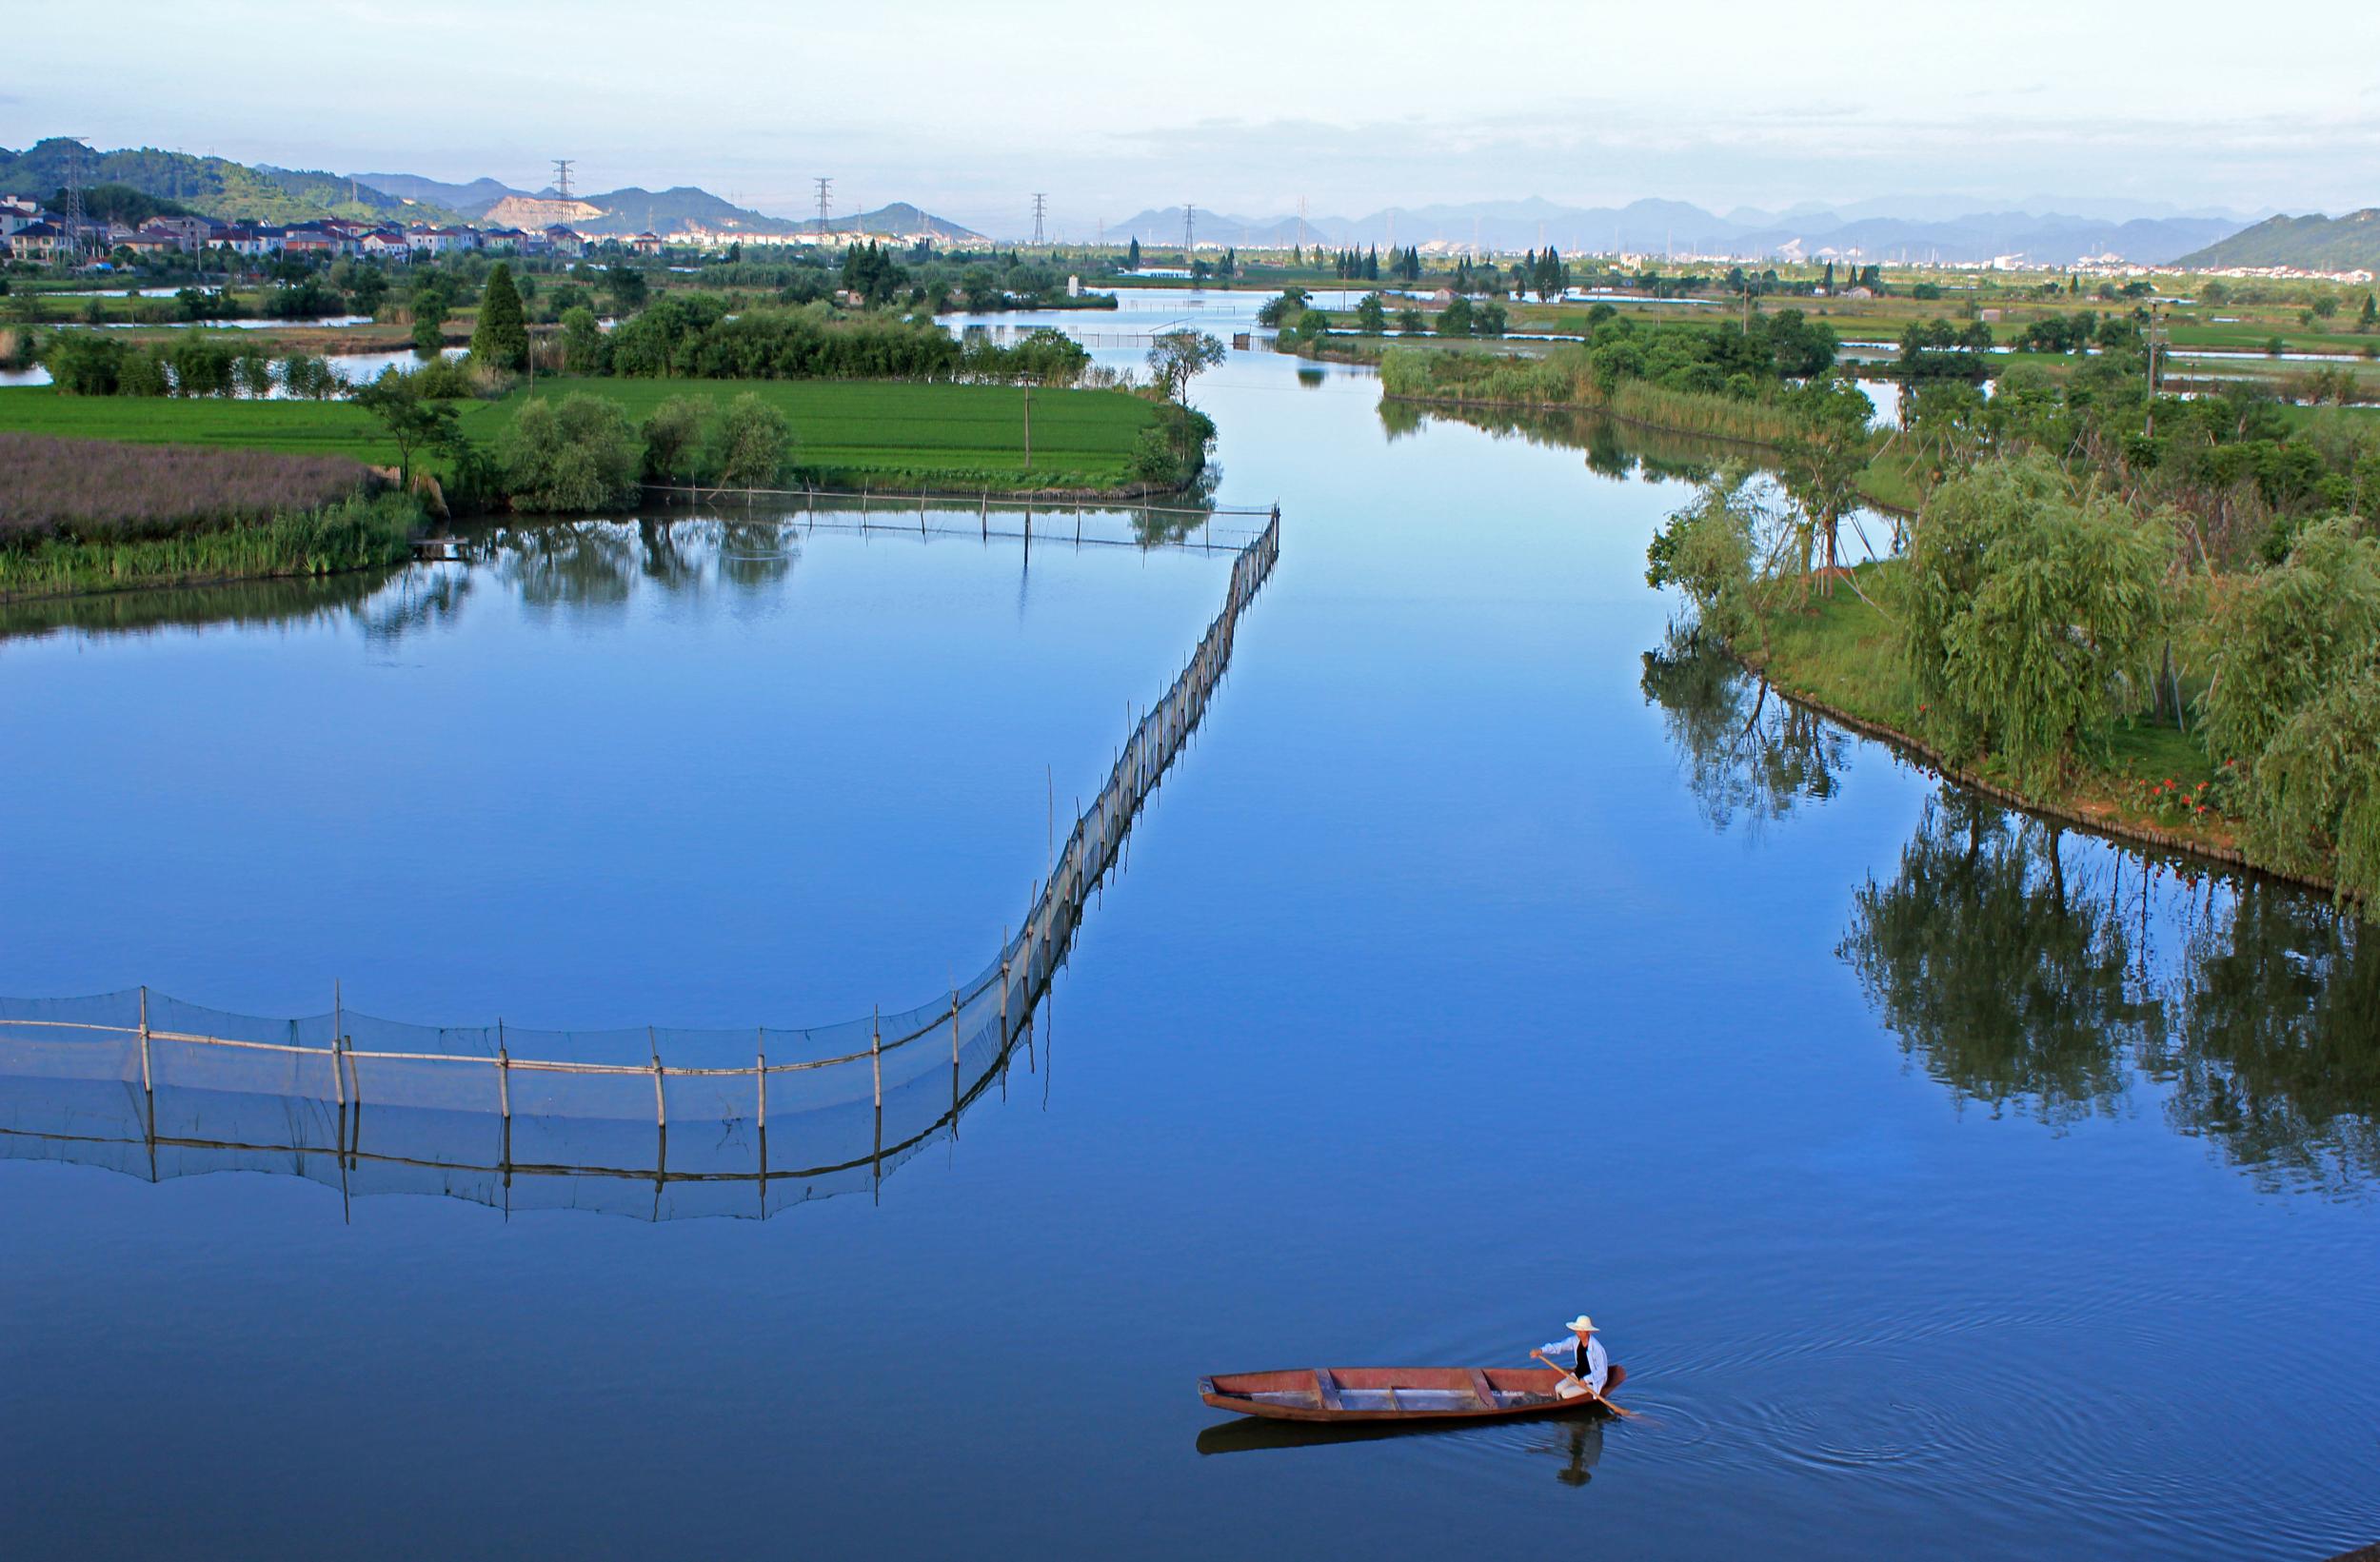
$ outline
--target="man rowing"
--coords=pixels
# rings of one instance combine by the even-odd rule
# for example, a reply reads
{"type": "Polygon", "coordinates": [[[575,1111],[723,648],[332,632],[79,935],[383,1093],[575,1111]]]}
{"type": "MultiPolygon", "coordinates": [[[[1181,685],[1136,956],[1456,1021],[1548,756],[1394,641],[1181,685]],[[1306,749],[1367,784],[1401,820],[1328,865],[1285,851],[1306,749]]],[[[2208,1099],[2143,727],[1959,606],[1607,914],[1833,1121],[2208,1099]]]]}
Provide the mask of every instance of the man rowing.
{"type": "Polygon", "coordinates": [[[1570,1336],[1532,1351],[1530,1355],[1566,1374],[1554,1389],[1558,1398],[1568,1400],[1591,1394],[1599,1399],[1609,1374],[1608,1357],[1602,1343],[1595,1337],[1599,1332],[1587,1315],[1581,1315],[1569,1323],[1570,1336]]]}

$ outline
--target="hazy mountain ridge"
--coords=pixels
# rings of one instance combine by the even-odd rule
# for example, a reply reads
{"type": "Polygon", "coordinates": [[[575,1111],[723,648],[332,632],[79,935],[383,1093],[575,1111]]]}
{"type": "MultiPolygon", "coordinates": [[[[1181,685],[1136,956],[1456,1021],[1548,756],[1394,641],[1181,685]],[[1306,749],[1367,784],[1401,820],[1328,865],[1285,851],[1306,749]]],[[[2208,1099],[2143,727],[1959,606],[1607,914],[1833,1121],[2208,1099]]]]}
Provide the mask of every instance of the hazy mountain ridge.
{"type": "Polygon", "coordinates": [[[2300,217],[2276,215],[2186,256],[2185,264],[2207,268],[2287,267],[2313,270],[2380,269],[2380,208],[2367,208],[2332,218],[2314,213],[2300,217]]]}
{"type": "MultiPolygon", "coordinates": [[[[1871,215],[1848,219],[1831,208],[1776,215],[1743,208],[1724,218],[1689,203],[1647,198],[1620,208],[1572,208],[1534,199],[1388,208],[1357,220],[1334,215],[1254,218],[1200,209],[1195,214],[1199,242],[1275,247],[1303,240],[1326,247],[1445,243],[1510,251],[1551,244],[1567,252],[1775,256],[1798,245],[1806,255],[1854,250],[1868,263],[1897,259],[1980,262],[2021,252],[2038,264],[2058,265],[2111,252],[2140,264],[2165,264],[2239,230],[2238,220],[2216,216],[2114,218],[2025,211],[1973,212],[1946,220],[1871,215]]],[[[1135,237],[1147,247],[1180,247],[1182,230],[1181,207],[1144,210],[1107,229],[1113,243],[1135,237]]]]}
{"type": "MultiPolygon", "coordinates": [[[[592,235],[624,237],[646,230],[664,234],[690,224],[713,230],[779,236],[810,232],[816,220],[775,217],[735,205],[698,187],[684,186],[659,191],[634,187],[571,197],[602,209],[605,215],[570,225],[592,235]]],[[[404,173],[367,173],[354,177],[409,198],[438,200],[473,219],[484,215],[505,200],[514,198],[555,199],[559,193],[550,186],[531,192],[487,177],[462,185],[404,173]]],[[[987,243],[980,233],[902,201],[870,210],[830,218],[831,228],[897,233],[930,232],[946,241],[987,243]]]]}

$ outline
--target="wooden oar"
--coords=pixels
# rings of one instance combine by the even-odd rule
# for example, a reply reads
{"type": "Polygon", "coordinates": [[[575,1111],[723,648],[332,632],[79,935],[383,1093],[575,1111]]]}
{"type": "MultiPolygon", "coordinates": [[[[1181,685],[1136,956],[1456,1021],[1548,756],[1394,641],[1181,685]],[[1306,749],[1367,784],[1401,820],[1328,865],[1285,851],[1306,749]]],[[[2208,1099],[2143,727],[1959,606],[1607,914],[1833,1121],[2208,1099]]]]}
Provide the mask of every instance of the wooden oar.
{"type": "Polygon", "coordinates": [[[1555,1362],[1540,1350],[1532,1350],[1530,1355],[1551,1367],[1580,1386],[1592,1400],[1622,1418],[1635,1418],[1636,1413],[1619,1406],[1607,1398],[1580,1374],[1555,1362]]]}

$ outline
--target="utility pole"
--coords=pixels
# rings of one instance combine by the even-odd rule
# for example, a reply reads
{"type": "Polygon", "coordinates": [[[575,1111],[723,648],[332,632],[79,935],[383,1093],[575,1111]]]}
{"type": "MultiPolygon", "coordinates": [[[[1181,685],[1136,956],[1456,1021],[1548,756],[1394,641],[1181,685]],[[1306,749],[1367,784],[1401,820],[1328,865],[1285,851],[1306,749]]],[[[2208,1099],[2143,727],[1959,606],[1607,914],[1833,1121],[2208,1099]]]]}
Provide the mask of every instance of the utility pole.
{"type": "Polygon", "coordinates": [[[2148,398],[2145,435],[2152,438],[2154,431],[2154,401],[2157,393],[2158,372],[2157,329],[2157,304],[2153,299],[2149,306],[2149,320],[2147,364],[2146,375],[2148,398]]]}
{"type": "Polygon", "coordinates": [[[572,199],[571,180],[574,159],[553,159],[554,178],[554,187],[559,197],[565,200],[572,199]]]}
{"type": "Polygon", "coordinates": [[[814,178],[816,190],[818,232],[822,237],[827,232],[831,204],[831,177],[823,177],[814,178]]]}
{"type": "Polygon", "coordinates": [[[1044,221],[1046,195],[1041,192],[1035,192],[1032,198],[1034,214],[1031,246],[1037,248],[1045,247],[1044,221]]]}

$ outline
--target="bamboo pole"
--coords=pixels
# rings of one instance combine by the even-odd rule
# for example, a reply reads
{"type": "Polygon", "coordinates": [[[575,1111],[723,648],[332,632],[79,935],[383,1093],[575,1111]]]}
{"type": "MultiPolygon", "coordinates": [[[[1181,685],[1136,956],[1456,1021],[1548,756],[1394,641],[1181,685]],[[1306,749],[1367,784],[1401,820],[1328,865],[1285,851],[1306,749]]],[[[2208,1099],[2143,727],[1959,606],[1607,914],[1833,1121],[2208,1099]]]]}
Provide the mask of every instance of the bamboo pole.
{"type": "Polygon", "coordinates": [[[344,1111],[346,1100],[342,1056],[344,1048],[343,1038],[344,1023],[343,994],[341,982],[334,979],[334,1020],[332,1036],[330,1039],[330,1058],[334,1079],[334,1098],[340,1109],[344,1111]]]}
{"type": "Polygon", "coordinates": [[[652,1075],[656,1100],[657,1125],[665,1133],[666,1122],[662,1066],[658,1054],[654,1027],[648,1026],[648,1048],[652,1055],[652,1075]]]}
{"type": "Polygon", "coordinates": [[[765,1058],[765,1030],[763,1026],[757,1033],[756,1074],[758,1126],[764,1137],[765,1133],[767,1103],[766,1089],[767,1068],[765,1058]]]}
{"type": "Polygon", "coordinates": [[[881,1115],[883,1104],[881,1011],[881,1004],[872,1013],[872,1023],[871,1058],[874,1085],[874,1102],[880,1117],[879,1132],[881,1137],[881,1115]]]}
{"type": "Polygon", "coordinates": [[[145,1094],[153,1095],[149,1018],[149,989],[144,983],[140,995],[139,1038],[143,1085],[145,1094]]]}
{"type": "Polygon", "coordinates": [[[508,1093],[508,1077],[509,1069],[508,1057],[505,1049],[500,1045],[498,1063],[500,1113],[507,1125],[510,1118],[508,1093]]]}

